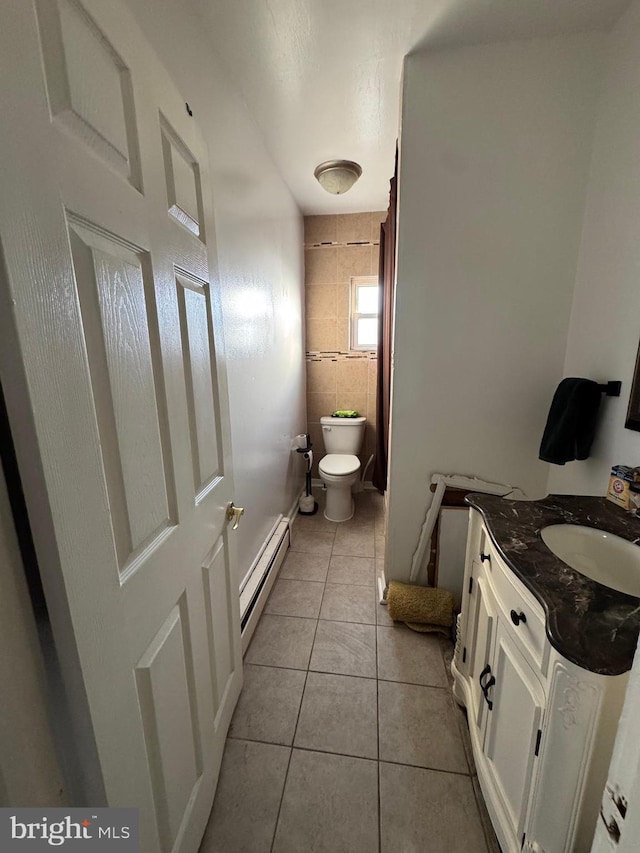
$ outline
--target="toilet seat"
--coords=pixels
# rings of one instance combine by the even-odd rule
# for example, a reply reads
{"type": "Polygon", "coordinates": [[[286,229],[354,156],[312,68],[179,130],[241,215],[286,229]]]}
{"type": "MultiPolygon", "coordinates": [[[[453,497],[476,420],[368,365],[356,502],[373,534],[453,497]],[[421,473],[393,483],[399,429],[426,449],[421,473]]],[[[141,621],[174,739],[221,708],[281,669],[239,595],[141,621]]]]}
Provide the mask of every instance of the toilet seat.
{"type": "Polygon", "coordinates": [[[357,456],[350,454],[328,454],[321,459],[319,463],[319,470],[321,474],[325,474],[332,477],[347,476],[357,472],[360,467],[360,461],[357,456]]]}

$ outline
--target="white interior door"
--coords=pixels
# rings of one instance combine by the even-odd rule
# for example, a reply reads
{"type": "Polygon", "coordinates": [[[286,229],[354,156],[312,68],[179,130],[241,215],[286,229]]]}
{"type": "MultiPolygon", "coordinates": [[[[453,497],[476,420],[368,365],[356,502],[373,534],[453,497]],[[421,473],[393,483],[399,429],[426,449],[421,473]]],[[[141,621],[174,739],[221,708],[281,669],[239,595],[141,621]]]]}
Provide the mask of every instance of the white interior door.
{"type": "Polygon", "coordinates": [[[216,282],[209,276],[214,236],[206,150],[193,118],[126,8],[116,0],[4,0],[0,13],[2,192],[0,202],[0,366],[46,592],[63,667],[78,662],[103,790],[108,804],[140,807],[142,851],[196,851],[210,810],[226,732],[242,680],[238,591],[233,579],[233,542],[224,518],[227,504],[233,499],[227,402],[216,282]]]}

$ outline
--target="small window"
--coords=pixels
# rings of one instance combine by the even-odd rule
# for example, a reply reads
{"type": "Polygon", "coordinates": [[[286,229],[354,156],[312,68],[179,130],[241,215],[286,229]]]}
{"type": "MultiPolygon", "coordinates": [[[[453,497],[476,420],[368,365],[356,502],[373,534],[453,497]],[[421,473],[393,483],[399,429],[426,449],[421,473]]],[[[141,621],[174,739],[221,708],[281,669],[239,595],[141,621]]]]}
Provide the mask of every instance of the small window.
{"type": "Polygon", "coordinates": [[[377,276],[361,276],[359,277],[351,277],[351,307],[350,311],[351,323],[350,350],[369,351],[377,350],[378,344],[378,294],[379,286],[377,276]]]}

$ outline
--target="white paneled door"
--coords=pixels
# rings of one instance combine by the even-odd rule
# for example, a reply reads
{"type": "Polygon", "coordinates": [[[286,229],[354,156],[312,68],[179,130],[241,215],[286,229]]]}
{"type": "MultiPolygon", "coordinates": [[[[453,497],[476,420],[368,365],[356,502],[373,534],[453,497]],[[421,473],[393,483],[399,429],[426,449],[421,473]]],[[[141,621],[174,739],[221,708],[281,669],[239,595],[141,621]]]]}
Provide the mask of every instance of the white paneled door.
{"type": "Polygon", "coordinates": [[[0,367],[53,624],[64,666],[77,659],[107,804],[139,807],[143,853],[196,851],[209,814],[228,724],[242,680],[238,591],[233,579],[233,540],[224,515],[232,494],[228,407],[221,346],[218,284],[211,276],[214,236],[206,151],[197,124],[125,7],[115,0],[4,0],[0,12],[1,111],[0,150],[0,367]]]}

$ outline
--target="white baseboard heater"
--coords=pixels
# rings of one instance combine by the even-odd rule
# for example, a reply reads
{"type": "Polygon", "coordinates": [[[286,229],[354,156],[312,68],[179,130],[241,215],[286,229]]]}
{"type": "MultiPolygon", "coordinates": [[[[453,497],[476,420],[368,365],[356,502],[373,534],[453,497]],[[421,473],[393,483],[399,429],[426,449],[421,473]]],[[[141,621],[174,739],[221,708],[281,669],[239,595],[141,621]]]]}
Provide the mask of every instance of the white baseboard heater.
{"type": "Polygon", "coordinates": [[[245,653],[276,577],[289,547],[290,539],[288,518],[283,518],[274,529],[248,577],[240,593],[241,626],[242,636],[242,652],[245,653]]]}

